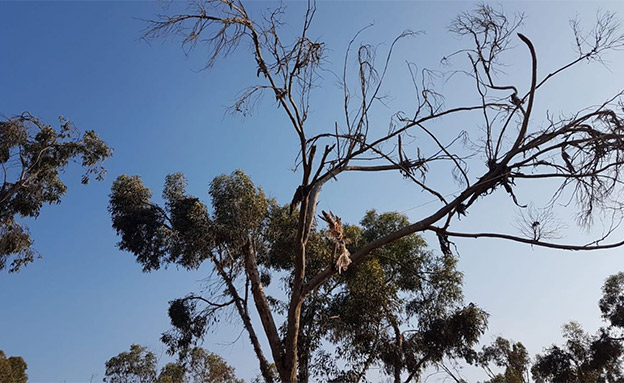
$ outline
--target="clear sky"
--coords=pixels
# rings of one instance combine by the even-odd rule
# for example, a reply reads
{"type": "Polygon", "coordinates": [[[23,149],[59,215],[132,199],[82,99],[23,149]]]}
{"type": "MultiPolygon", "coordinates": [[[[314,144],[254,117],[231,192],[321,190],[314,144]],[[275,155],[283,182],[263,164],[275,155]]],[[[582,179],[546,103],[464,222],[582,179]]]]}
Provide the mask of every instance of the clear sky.
{"type": "MultiPolygon", "coordinates": [[[[130,254],[118,251],[107,208],[110,185],[119,174],[139,174],[158,197],[166,174],[182,170],[188,177],[191,192],[203,198],[213,176],[242,168],[271,196],[286,204],[297,186],[299,175],[292,172],[296,154],[292,132],[269,96],[252,117],[244,120],[225,113],[239,91],[257,79],[246,45],[208,71],[201,71],[206,55],[200,47],[186,57],[175,38],[148,42],[140,39],[146,20],[163,9],[158,1],[74,1],[60,2],[0,1],[0,112],[6,117],[28,111],[53,125],[61,113],[82,130],[93,129],[116,150],[107,164],[108,177],[102,182],[81,186],[78,167],[70,167],[64,176],[70,189],[60,205],[45,207],[38,219],[30,223],[35,247],[44,256],[18,274],[0,274],[0,350],[26,358],[31,383],[101,381],[106,360],[136,343],[149,346],[160,354],[159,334],[168,329],[167,302],[199,288],[208,268],[190,272],[173,268],[144,275],[130,254]]],[[[574,318],[592,333],[600,324],[597,302],[604,278],[624,269],[622,249],[586,254],[551,251],[497,241],[458,241],[467,301],[474,301],[491,313],[487,342],[499,334],[525,343],[533,354],[560,338],[560,325],[574,318]]],[[[386,45],[406,28],[427,32],[400,47],[398,54],[423,66],[435,66],[441,57],[459,48],[462,42],[444,30],[453,16],[474,6],[473,2],[371,1],[320,1],[312,35],[328,43],[328,69],[339,70],[347,42],[360,28],[375,22],[362,38],[386,45]]],[[[527,21],[522,31],[534,41],[543,73],[574,56],[568,20],[578,14],[590,23],[598,9],[615,10],[624,18],[624,7],[617,2],[533,2],[503,2],[507,12],[526,11],[527,21]]],[[[328,186],[319,207],[331,209],[348,222],[357,222],[368,208],[401,211],[415,220],[431,199],[416,191],[398,175],[367,178],[360,175],[344,177],[328,186]]],[[[541,110],[568,111],[600,102],[624,87],[624,51],[609,55],[610,67],[583,65],[558,82],[541,100],[541,110]]],[[[256,375],[257,365],[245,335],[239,338],[241,327],[235,320],[207,334],[205,347],[224,356],[245,379],[256,375]]],[[[490,225],[513,226],[513,208],[507,196],[498,193],[478,204],[459,227],[481,228],[490,225]]],[[[342,102],[334,79],[329,71],[312,99],[313,123],[322,128],[341,118],[342,102]]],[[[401,58],[390,80],[393,102],[400,106],[414,97],[401,58]]],[[[298,28],[303,2],[287,2],[287,27],[298,28]]],[[[526,63],[512,62],[508,72],[512,81],[526,81],[526,63]]],[[[519,185],[525,199],[539,198],[541,191],[519,185]]],[[[569,233],[574,240],[585,235],[570,225],[569,233]]],[[[253,12],[272,4],[249,2],[253,12]]],[[[173,9],[185,7],[182,1],[170,4],[173,9]]],[[[445,89],[460,96],[463,89],[445,89]]],[[[509,56],[520,61],[525,54],[509,56]]]]}

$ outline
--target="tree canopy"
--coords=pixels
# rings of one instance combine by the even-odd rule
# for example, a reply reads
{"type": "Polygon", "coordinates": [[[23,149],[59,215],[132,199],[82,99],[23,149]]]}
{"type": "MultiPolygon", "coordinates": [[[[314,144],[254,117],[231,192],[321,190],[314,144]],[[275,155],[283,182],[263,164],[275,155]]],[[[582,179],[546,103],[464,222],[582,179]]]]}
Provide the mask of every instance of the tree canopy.
{"type": "Polygon", "coordinates": [[[20,218],[38,217],[44,204],[59,204],[67,188],[59,177],[71,160],[78,162],[85,170],[81,180],[84,185],[93,177],[98,180],[102,179],[105,173],[101,163],[111,155],[112,151],[97,135],[94,131],[89,130],[82,134],[64,117],[59,117],[60,126],[57,130],[27,112],[0,122],[0,164],[2,168],[3,183],[0,188],[0,270],[7,268],[9,272],[16,272],[36,258],[38,254],[33,245],[28,228],[20,218]]]}
{"type": "Polygon", "coordinates": [[[113,357],[106,362],[106,368],[104,381],[107,383],[150,383],[155,381],[157,374],[156,372],[157,362],[155,354],[143,346],[132,344],[128,352],[123,352],[113,357]]]}

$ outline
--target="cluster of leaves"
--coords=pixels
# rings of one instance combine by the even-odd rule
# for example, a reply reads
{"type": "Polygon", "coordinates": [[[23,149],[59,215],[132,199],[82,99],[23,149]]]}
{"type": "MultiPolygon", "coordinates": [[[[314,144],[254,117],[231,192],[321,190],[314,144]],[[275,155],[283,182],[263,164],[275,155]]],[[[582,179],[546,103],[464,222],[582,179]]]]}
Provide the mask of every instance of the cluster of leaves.
{"type": "Polygon", "coordinates": [[[26,372],[27,368],[27,364],[22,357],[12,356],[7,358],[4,352],[0,349],[0,383],[26,383],[28,378],[26,372]]]}
{"type": "Polygon", "coordinates": [[[236,378],[234,369],[230,366],[219,356],[200,348],[192,348],[185,363],[168,363],[157,373],[157,363],[155,355],[145,347],[138,345],[130,345],[130,352],[123,352],[107,361],[104,382],[109,383],[230,383],[244,383],[244,381],[236,378]]]}
{"type": "MultiPolygon", "coordinates": [[[[420,236],[410,235],[377,250],[370,259],[351,268],[343,275],[337,275],[331,283],[315,292],[310,300],[304,304],[304,324],[301,329],[300,361],[314,358],[312,373],[318,377],[340,381],[361,381],[371,366],[381,367],[388,375],[398,377],[406,372],[412,377],[419,376],[424,368],[440,361],[446,357],[461,356],[468,352],[485,329],[487,315],[472,303],[463,307],[461,287],[462,279],[456,268],[457,259],[450,254],[438,255],[425,250],[426,245],[420,236]],[[334,351],[319,349],[323,341],[328,341],[336,346],[334,351]],[[315,336],[314,342],[302,341],[315,336]],[[339,359],[345,364],[336,364],[339,359]]],[[[348,226],[346,231],[352,251],[408,224],[406,217],[396,213],[381,213],[369,210],[358,226],[348,226]]],[[[307,382],[308,378],[304,369],[300,369],[299,381],[307,382]]]]}
{"type": "Polygon", "coordinates": [[[223,256],[233,257],[238,249],[257,228],[266,214],[268,203],[262,191],[255,188],[247,176],[240,170],[229,176],[219,176],[211,183],[210,194],[213,200],[214,215],[210,216],[205,205],[196,198],[185,194],[186,180],[181,173],[169,175],[166,181],[163,197],[165,204],[164,209],[151,201],[151,191],[143,185],[140,177],[122,175],[113,183],[110,201],[110,209],[113,221],[113,226],[121,237],[120,248],[131,252],[137,256],[137,261],[142,264],[144,271],[156,270],[167,264],[176,264],[189,269],[195,269],[206,259],[217,255],[216,250],[223,250],[223,256]]]}
{"type": "Polygon", "coordinates": [[[513,343],[506,339],[499,337],[490,345],[484,346],[481,352],[474,354],[473,357],[468,358],[469,362],[480,366],[485,370],[489,377],[489,379],[483,383],[527,383],[529,378],[530,358],[528,352],[521,342],[513,343]],[[494,371],[495,367],[504,371],[500,372],[494,371]]]}
{"type": "Polygon", "coordinates": [[[157,362],[156,357],[153,352],[147,350],[147,348],[139,345],[133,344],[130,348],[129,352],[123,352],[113,357],[106,362],[105,366],[106,368],[104,381],[107,383],[152,383],[156,378],[156,368],[157,362]]]}
{"type": "MultiPolygon", "coordinates": [[[[335,275],[329,283],[311,293],[303,305],[298,347],[300,381],[305,382],[313,375],[327,379],[344,379],[347,374],[362,377],[371,366],[381,366],[390,374],[408,373],[417,376],[425,367],[446,357],[466,355],[485,329],[487,315],[473,304],[463,306],[461,289],[462,277],[456,268],[457,259],[450,253],[438,255],[426,250],[426,243],[418,235],[410,235],[378,249],[367,261],[352,266],[344,273],[335,275]],[[335,345],[335,352],[322,349],[323,341],[335,345]],[[335,360],[341,360],[348,367],[336,365],[335,360]]],[[[267,297],[276,312],[284,312],[286,306],[282,296],[291,294],[292,282],[290,271],[295,268],[292,248],[296,245],[297,214],[291,214],[288,208],[268,199],[241,170],[216,177],[211,184],[212,214],[196,197],[185,194],[186,183],[180,174],[168,175],[163,194],[164,208],[151,201],[151,193],[137,177],[121,176],[114,182],[110,202],[113,226],[121,236],[120,248],[133,252],[145,272],[171,263],[188,268],[195,268],[208,258],[224,282],[204,295],[191,295],[171,302],[169,312],[173,329],[162,337],[172,353],[188,350],[219,317],[220,310],[239,303],[246,308],[249,277],[244,271],[244,255],[248,244],[253,242],[262,286],[268,288],[276,276],[283,280],[274,296],[267,297]]],[[[378,213],[370,210],[358,225],[344,225],[344,241],[352,252],[367,243],[408,225],[407,217],[396,213],[378,213]]],[[[306,251],[306,269],[313,275],[335,264],[337,255],[336,245],[325,232],[312,227],[306,251]]]]}
{"type": "Polygon", "coordinates": [[[23,266],[33,261],[38,254],[32,249],[32,241],[27,227],[18,221],[18,217],[37,217],[43,205],[59,203],[67,188],[61,180],[60,175],[71,160],[76,160],[85,170],[81,182],[86,185],[93,176],[100,181],[106,172],[102,167],[102,162],[111,155],[112,151],[97,135],[94,131],[86,131],[82,136],[64,116],[59,118],[61,126],[58,130],[27,113],[0,122],[0,164],[3,180],[0,190],[0,270],[8,267],[10,272],[17,272],[23,266]]]}

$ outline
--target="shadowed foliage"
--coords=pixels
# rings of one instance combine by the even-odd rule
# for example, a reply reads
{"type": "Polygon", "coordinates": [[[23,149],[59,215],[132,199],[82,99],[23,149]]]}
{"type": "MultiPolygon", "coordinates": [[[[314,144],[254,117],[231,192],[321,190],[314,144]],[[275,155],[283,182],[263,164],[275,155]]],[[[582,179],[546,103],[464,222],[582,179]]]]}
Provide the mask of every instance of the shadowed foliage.
{"type": "Polygon", "coordinates": [[[84,185],[93,177],[100,181],[105,173],[101,163],[111,155],[112,151],[97,135],[94,131],[87,131],[83,134],[77,131],[70,122],[63,117],[59,117],[60,128],[56,129],[28,113],[0,121],[0,163],[3,181],[0,191],[0,270],[8,267],[9,272],[16,272],[36,258],[38,254],[32,247],[32,241],[28,228],[20,219],[38,216],[44,204],[59,204],[68,187],[60,180],[60,175],[71,161],[75,161],[85,169],[82,179],[84,185]]]}

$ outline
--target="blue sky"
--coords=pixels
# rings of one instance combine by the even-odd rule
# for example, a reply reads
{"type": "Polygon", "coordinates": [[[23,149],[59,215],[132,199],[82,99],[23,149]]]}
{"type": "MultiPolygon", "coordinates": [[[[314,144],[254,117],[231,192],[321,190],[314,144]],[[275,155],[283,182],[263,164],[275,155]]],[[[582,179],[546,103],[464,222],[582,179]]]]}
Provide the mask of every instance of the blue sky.
{"type": "MultiPolygon", "coordinates": [[[[168,327],[167,302],[197,289],[208,272],[206,267],[194,272],[172,269],[143,274],[131,255],[118,251],[107,208],[110,185],[119,174],[139,174],[158,197],[166,174],[181,171],[187,175],[190,191],[203,198],[213,176],[242,168],[271,196],[288,203],[300,176],[292,171],[295,159],[294,137],[269,96],[250,119],[242,119],[225,113],[239,91],[257,79],[246,45],[208,71],[201,71],[207,55],[200,48],[186,56],[175,38],[148,42],[140,39],[146,20],[163,9],[158,1],[127,2],[123,1],[20,2],[0,1],[0,113],[7,117],[27,110],[53,125],[61,113],[82,130],[93,129],[114,148],[114,156],[105,164],[109,174],[103,182],[81,186],[78,167],[69,167],[64,178],[70,188],[61,205],[45,207],[39,218],[31,223],[31,231],[42,257],[17,275],[0,274],[0,350],[25,357],[31,382],[83,382],[102,379],[105,361],[137,342],[162,353],[158,338],[168,327]]],[[[497,241],[458,240],[467,301],[476,301],[492,315],[486,341],[499,334],[525,343],[533,353],[560,339],[560,325],[574,318],[591,331],[600,326],[597,303],[604,278],[624,269],[622,249],[585,254],[550,251],[497,241]]],[[[328,69],[339,70],[348,40],[362,27],[375,22],[362,38],[385,46],[406,27],[427,33],[399,47],[398,56],[433,67],[441,57],[461,47],[461,42],[443,29],[454,15],[473,6],[473,2],[375,2],[320,2],[312,35],[328,43],[328,69]]],[[[319,207],[332,209],[348,222],[357,222],[368,208],[402,211],[415,220],[430,201],[399,176],[375,176],[349,175],[327,186],[319,207]]],[[[544,72],[574,56],[567,20],[578,14],[591,21],[597,9],[617,10],[624,18],[624,7],[616,2],[535,2],[504,2],[506,11],[526,11],[527,22],[521,31],[534,40],[544,72]]],[[[543,94],[543,110],[567,111],[599,102],[624,86],[624,51],[609,55],[610,67],[582,65],[543,94]]],[[[237,322],[225,323],[206,337],[205,347],[224,356],[245,379],[255,376],[257,365],[245,336],[233,344],[241,329],[237,322]]],[[[329,71],[313,97],[311,126],[330,127],[341,117],[341,99],[334,79],[329,71]]],[[[491,224],[511,226],[513,209],[507,196],[496,194],[479,204],[459,226],[477,229],[491,224]]],[[[399,107],[413,98],[402,59],[396,62],[397,74],[390,77],[391,101],[399,107]]],[[[520,81],[526,72],[525,55],[513,53],[510,78],[520,81]]],[[[303,2],[288,2],[287,28],[298,28],[303,2]]],[[[540,190],[523,189],[526,198],[539,198],[540,190]]],[[[250,2],[250,8],[256,12],[271,3],[250,2]]],[[[462,89],[449,88],[445,90],[460,98],[462,89]]],[[[574,239],[586,235],[569,228],[574,239]]],[[[183,7],[184,2],[172,2],[172,9],[183,7]]],[[[381,109],[379,123],[390,113],[381,109]]]]}

